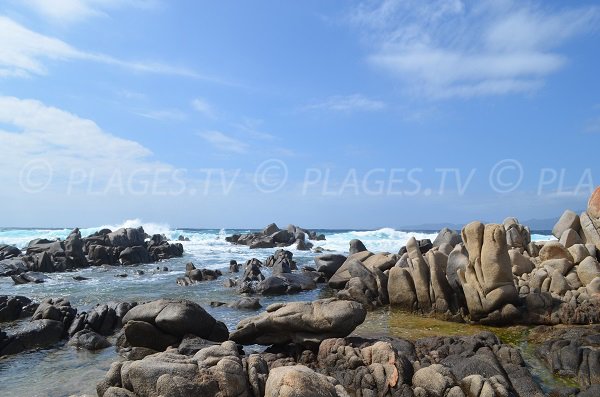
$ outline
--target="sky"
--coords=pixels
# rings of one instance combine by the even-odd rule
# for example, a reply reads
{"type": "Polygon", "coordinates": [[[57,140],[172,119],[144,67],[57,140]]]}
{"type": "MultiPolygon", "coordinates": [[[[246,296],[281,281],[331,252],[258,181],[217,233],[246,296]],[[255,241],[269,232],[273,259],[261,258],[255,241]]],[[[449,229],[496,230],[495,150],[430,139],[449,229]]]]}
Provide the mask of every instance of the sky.
{"type": "Polygon", "coordinates": [[[0,226],[88,227],[135,219],[165,223],[175,227],[261,227],[271,222],[315,228],[373,228],[446,222],[465,223],[476,219],[497,222],[508,216],[526,219],[558,217],[566,208],[582,211],[600,178],[596,152],[600,138],[600,3],[589,1],[443,1],[393,0],[358,2],[342,1],[230,1],[8,0],[0,3],[0,148],[0,226]]]}

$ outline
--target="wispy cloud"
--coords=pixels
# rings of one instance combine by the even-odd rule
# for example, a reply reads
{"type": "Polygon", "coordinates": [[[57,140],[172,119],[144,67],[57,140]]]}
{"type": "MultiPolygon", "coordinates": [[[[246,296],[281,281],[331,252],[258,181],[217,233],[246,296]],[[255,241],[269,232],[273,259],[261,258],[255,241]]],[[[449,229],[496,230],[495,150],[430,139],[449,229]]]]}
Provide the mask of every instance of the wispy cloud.
{"type": "Polygon", "coordinates": [[[28,8],[43,17],[54,22],[65,23],[72,23],[81,22],[92,17],[107,16],[106,11],[123,7],[132,7],[142,9],[156,8],[160,2],[156,0],[131,0],[127,1],[121,0],[27,0],[19,0],[18,3],[28,8]]]}
{"type": "Polygon", "coordinates": [[[248,150],[248,144],[242,141],[227,135],[219,131],[208,131],[204,132],[201,132],[197,134],[212,146],[221,151],[228,152],[232,152],[240,154],[245,154],[248,150]]]}
{"type": "Polygon", "coordinates": [[[546,78],[563,67],[567,62],[567,57],[559,52],[559,45],[576,36],[593,31],[600,22],[600,8],[593,6],[557,10],[538,2],[509,0],[498,2],[486,2],[464,3],[460,0],[423,2],[416,0],[384,0],[383,2],[362,4],[352,10],[348,17],[349,22],[360,30],[365,43],[370,50],[368,62],[377,68],[384,70],[403,81],[409,89],[418,94],[433,98],[466,97],[534,92],[544,85],[546,78]]]}
{"type": "Polygon", "coordinates": [[[0,77],[28,77],[34,75],[47,75],[46,61],[62,61],[81,60],[113,65],[136,72],[171,75],[206,80],[216,82],[221,82],[209,76],[205,76],[187,68],[149,61],[129,61],[115,58],[109,55],[80,50],[61,40],[43,35],[28,29],[8,17],[0,16],[0,77]]]}
{"type": "Polygon", "coordinates": [[[341,112],[366,111],[378,111],[383,109],[387,106],[384,102],[377,100],[368,98],[358,94],[352,94],[354,95],[340,96],[332,96],[322,101],[318,101],[305,106],[301,109],[306,110],[325,110],[341,112]]]}
{"type": "Polygon", "coordinates": [[[192,100],[191,104],[193,108],[193,109],[207,117],[212,118],[214,118],[216,115],[215,109],[213,107],[208,101],[202,98],[196,98],[192,100]]]}
{"type": "Polygon", "coordinates": [[[272,141],[277,138],[273,135],[265,132],[260,129],[264,121],[258,119],[244,118],[241,122],[232,124],[234,127],[246,135],[254,139],[262,140],[267,141],[272,141]]]}
{"type": "Polygon", "coordinates": [[[137,111],[133,113],[146,118],[147,118],[159,121],[181,121],[187,118],[186,114],[180,110],[176,109],[160,109],[162,110],[141,111],[137,111]]]}

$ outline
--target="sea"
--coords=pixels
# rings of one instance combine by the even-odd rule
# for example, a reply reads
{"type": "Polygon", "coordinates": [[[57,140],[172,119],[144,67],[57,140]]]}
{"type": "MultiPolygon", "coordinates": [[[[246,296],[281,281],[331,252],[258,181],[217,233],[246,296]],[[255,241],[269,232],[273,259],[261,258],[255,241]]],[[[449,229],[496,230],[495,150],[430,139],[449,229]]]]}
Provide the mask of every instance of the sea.
{"type": "MultiPolygon", "coordinates": [[[[200,304],[217,319],[223,321],[232,331],[239,321],[260,311],[232,309],[224,306],[211,307],[210,302],[232,302],[240,298],[234,288],[225,288],[222,283],[229,277],[236,277],[227,273],[231,259],[243,264],[247,259],[256,258],[262,261],[274,253],[275,249],[250,249],[244,246],[231,244],[224,240],[227,235],[257,231],[253,229],[181,229],[158,223],[147,223],[134,219],[115,225],[103,225],[80,229],[83,237],[105,228],[113,230],[123,227],[143,227],[147,234],[163,234],[175,242],[182,235],[190,240],[181,242],[185,248],[183,257],[166,260],[158,263],[124,267],[93,267],[71,272],[46,274],[49,278],[45,283],[15,285],[10,277],[0,278],[0,295],[22,295],[38,301],[47,298],[67,298],[80,313],[100,304],[115,301],[141,302],[162,298],[190,299],[200,304]],[[185,264],[191,261],[197,268],[220,269],[224,275],[218,279],[189,286],[178,286],[175,279],[185,274],[185,264]],[[76,281],[72,278],[78,274],[90,280],[76,281]]],[[[0,358],[0,396],[55,397],[77,395],[96,395],[95,386],[103,377],[112,362],[120,359],[113,347],[96,352],[80,350],[62,344],[54,347],[0,358]]],[[[314,247],[321,247],[324,252],[347,254],[350,240],[359,238],[371,252],[397,252],[411,237],[434,240],[438,231],[426,230],[397,230],[390,227],[374,230],[314,230],[327,238],[323,241],[313,241],[314,247]]],[[[39,238],[66,239],[72,228],[0,228],[0,243],[25,248],[31,240],[39,238]]],[[[263,308],[275,302],[300,300],[309,301],[333,295],[326,286],[293,295],[260,298],[263,308]]],[[[301,251],[292,246],[287,248],[300,268],[314,265],[314,257],[319,254],[309,251],[301,251]]],[[[0,324],[1,330],[10,334],[23,325],[23,321],[0,324]]],[[[533,241],[553,239],[549,231],[534,231],[531,236],[533,241]]],[[[264,269],[265,277],[270,272],[264,269]]]]}

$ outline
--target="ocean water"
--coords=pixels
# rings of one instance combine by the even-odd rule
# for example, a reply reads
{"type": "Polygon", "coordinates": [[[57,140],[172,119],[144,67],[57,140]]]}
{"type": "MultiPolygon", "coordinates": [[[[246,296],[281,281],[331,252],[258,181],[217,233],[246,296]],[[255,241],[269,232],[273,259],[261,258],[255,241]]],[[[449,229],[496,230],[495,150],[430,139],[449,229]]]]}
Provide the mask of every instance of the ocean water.
{"type": "MultiPolygon", "coordinates": [[[[210,301],[231,302],[240,298],[234,289],[224,288],[223,283],[230,276],[227,272],[230,260],[234,259],[241,264],[254,257],[264,261],[276,249],[261,249],[251,250],[244,246],[237,246],[224,241],[227,235],[251,231],[239,229],[176,229],[164,224],[144,223],[138,220],[129,220],[119,225],[103,225],[80,230],[84,237],[103,228],[136,227],[141,225],[148,234],[161,233],[175,241],[180,234],[191,239],[184,243],[184,256],[154,264],[125,267],[99,267],[84,269],[75,272],[47,274],[51,278],[42,284],[14,285],[10,277],[0,279],[0,295],[23,295],[36,300],[52,297],[65,297],[81,312],[101,303],[112,301],[146,301],[161,298],[186,298],[197,302],[216,318],[226,323],[231,331],[242,318],[255,315],[258,311],[236,310],[224,307],[210,307],[210,301]],[[199,268],[222,269],[224,276],[214,281],[208,281],[185,287],[176,284],[176,278],[185,273],[185,265],[191,261],[199,268]],[[90,278],[85,281],[73,281],[75,274],[90,278]],[[157,266],[161,269],[166,266],[168,271],[156,270],[157,266]],[[124,274],[128,277],[115,277],[124,274]]],[[[113,347],[96,353],[78,350],[67,346],[47,349],[0,358],[0,396],[63,396],[87,394],[95,396],[95,385],[103,377],[111,362],[119,359],[113,347]]],[[[347,253],[350,239],[359,238],[372,252],[397,252],[410,237],[435,239],[437,231],[401,231],[387,228],[376,230],[359,231],[347,230],[316,230],[326,235],[326,240],[312,243],[334,253],[347,253]]],[[[0,229],[0,243],[14,245],[22,249],[34,238],[66,238],[72,229],[0,229]]],[[[327,286],[313,290],[294,295],[274,297],[260,297],[263,307],[276,302],[298,300],[312,300],[332,295],[327,286]]],[[[314,264],[313,258],[317,255],[311,251],[300,251],[292,247],[287,248],[294,253],[294,258],[300,267],[314,264]]],[[[11,324],[0,324],[2,330],[10,333],[22,325],[22,320],[11,324]]],[[[545,240],[553,238],[546,232],[532,234],[533,240],[545,240]]],[[[268,268],[264,272],[268,276],[268,268]]]]}

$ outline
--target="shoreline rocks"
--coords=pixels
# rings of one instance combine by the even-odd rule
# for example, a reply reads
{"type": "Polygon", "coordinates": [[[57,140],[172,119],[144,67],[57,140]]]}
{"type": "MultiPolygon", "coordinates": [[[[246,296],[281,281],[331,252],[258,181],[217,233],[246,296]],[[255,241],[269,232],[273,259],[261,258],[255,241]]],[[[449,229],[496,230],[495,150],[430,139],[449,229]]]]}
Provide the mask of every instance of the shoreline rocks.
{"type": "Polygon", "coordinates": [[[285,247],[296,244],[298,250],[310,250],[314,244],[306,241],[306,239],[313,240],[326,240],[323,234],[317,235],[316,232],[301,228],[294,225],[288,225],[286,229],[280,229],[274,222],[264,228],[262,231],[244,234],[235,234],[224,239],[232,244],[245,245],[252,249],[263,248],[285,247]]]}
{"type": "Polygon", "coordinates": [[[183,256],[183,245],[179,243],[169,243],[165,236],[159,235],[147,236],[142,227],[137,228],[122,228],[113,232],[108,229],[101,230],[83,239],[78,228],[74,229],[64,241],[58,240],[36,239],[31,241],[23,252],[15,247],[0,244],[0,276],[11,276],[16,284],[20,284],[32,282],[37,283],[43,282],[43,277],[39,273],[63,272],[91,266],[112,265],[120,264],[125,266],[146,263],[151,263],[170,258],[183,256]]]}

